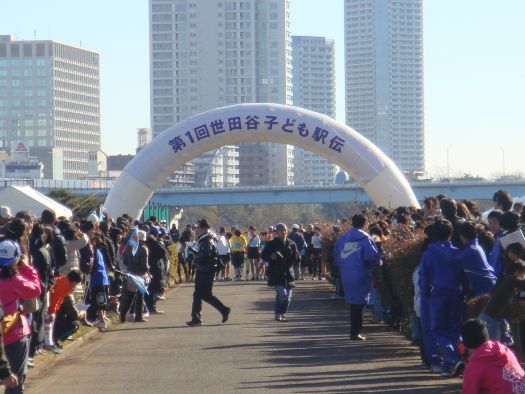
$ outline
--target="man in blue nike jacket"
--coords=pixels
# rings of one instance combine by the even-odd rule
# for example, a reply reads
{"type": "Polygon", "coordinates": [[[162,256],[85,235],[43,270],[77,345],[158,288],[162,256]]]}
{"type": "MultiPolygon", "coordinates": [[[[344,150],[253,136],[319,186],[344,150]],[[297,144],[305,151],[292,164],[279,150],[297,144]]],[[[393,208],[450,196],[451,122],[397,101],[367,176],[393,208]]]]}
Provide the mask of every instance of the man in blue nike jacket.
{"type": "Polygon", "coordinates": [[[350,319],[351,327],[350,334],[351,340],[365,340],[366,338],[360,335],[362,327],[362,320],[363,308],[368,302],[373,281],[371,272],[374,267],[380,265],[380,253],[375,243],[372,239],[364,230],[367,221],[365,216],[361,215],[354,215],[352,218],[352,224],[353,228],[339,238],[336,243],[334,250],[334,256],[338,266],[344,290],[345,302],[350,305],[350,319]]]}

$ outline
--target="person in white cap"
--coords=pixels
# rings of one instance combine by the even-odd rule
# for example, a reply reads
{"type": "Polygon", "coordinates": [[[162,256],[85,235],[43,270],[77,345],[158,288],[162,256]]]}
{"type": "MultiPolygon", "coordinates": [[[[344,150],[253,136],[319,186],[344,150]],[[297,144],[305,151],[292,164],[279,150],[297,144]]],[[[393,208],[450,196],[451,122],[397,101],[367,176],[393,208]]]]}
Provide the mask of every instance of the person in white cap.
{"type": "Polygon", "coordinates": [[[12,217],[11,212],[9,207],[5,206],[1,206],[0,209],[0,225],[5,225],[12,217]]]}
{"type": "Polygon", "coordinates": [[[27,315],[21,312],[18,307],[22,301],[38,297],[41,292],[40,280],[37,271],[29,263],[28,257],[22,253],[19,243],[8,238],[0,242],[0,304],[4,306],[4,333],[3,342],[6,357],[14,374],[18,379],[18,385],[14,388],[7,389],[6,393],[23,393],[29,350],[29,336],[31,332],[27,315]]]}

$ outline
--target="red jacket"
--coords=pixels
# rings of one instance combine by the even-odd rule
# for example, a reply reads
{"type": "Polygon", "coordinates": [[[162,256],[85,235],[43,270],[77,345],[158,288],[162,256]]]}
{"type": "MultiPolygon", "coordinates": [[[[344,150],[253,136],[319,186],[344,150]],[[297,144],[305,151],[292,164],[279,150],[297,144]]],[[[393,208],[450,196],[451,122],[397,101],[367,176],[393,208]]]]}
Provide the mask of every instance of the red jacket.
{"type": "Polygon", "coordinates": [[[48,313],[52,314],[56,314],[62,304],[65,297],[73,292],[77,284],[70,282],[66,275],[57,277],[53,286],[50,291],[50,303],[48,309],[48,313]]]}
{"type": "Polygon", "coordinates": [[[463,383],[462,394],[504,394],[523,393],[525,386],[525,373],[521,367],[512,351],[497,341],[487,341],[474,351],[466,367],[463,378],[463,383]]]}

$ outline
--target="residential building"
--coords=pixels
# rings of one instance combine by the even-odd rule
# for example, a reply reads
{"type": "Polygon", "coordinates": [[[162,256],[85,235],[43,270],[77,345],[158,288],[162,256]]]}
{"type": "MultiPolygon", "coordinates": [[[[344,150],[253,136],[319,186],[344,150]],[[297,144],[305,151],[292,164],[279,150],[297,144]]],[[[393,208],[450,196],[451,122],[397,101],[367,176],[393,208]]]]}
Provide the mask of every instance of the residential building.
{"type": "Polygon", "coordinates": [[[149,144],[152,140],[152,132],[151,128],[139,128],[137,131],[137,152],[141,150],[145,145],[149,144]]]}
{"type": "Polygon", "coordinates": [[[88,175],[88,152],[100,150],[99,62],[99,55],[92,51],[48,40],[28,40],[18,41],[12,36],[0,36],[0,148],[8,150],[13,142],[21,140],[29,148],[30,156],[44,163],[45,178],[64,179],[77,179],[88,175]]]}
{"type": "Polygon", "coordinates": [[[382,0],[345,0],[346,123],[377,145],[404,171],[415,172],[424,171],[423,44],[423,14],[422,0],[406,0],[402,1],[382,0]]]}
{"type": "MultiPolygon", "coordinates": [[[[333,40],[329,40],[323,37],[297,36],[292,36],[293,80],[293,93],[294,105],[335,118],[336,114],[335,56],[335,44],[333,40]]],[[[337,171],[337,166],[330,161],[306,150],[295,148],[294,157],[294,184],[299,185],[307,185],[334,184],[337,171]]]]}
{"type": "Polygon", "coordinates": [[[195,176],[195,186],[204,187],[229,187],[236,186],[239,181],[239,154],[237,146],[225,146],[219,149],[211,151],[193,160],[195,176]]]}
{"type": "MultiPolygon", "coordinates": [[[[255,102],[292,103],[291,45],[290,30],[290,0],[150,0],[150,26],[151,98],[152,127],[154,137],[175,123],[193,115],[215,108],[234,104],[255,102]]],[[[239,148],[239,182],[243,184],[259,184],[263,179],[269,183],[286,184],[293,182],[293,147],[266,143],[242,144],[239,148]],[[266,161],[260,168],[242,166],[243,157],[255,152],[266,161]],[[278,151],[279,160],[269,160],[278,151]]],[[[196,166],[196,172],[201,171],[201,166],[196,166]]]]}

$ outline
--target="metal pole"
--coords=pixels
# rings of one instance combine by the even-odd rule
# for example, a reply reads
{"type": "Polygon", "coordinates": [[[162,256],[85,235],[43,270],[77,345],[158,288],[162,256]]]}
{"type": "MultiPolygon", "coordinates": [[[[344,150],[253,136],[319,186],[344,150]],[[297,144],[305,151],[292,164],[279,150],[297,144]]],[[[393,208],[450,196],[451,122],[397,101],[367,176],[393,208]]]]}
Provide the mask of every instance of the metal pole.
{"type": "Polygon", "coordinates": [[[450,159],[449,151],[452,146],[453,145],[448,145],[447,148],[446,152],[447,166],[447,179],[450,180],[450,162],[449,157],[450,159]]]}
{"type": "Polygon", "coordinates": [[[505,151],[503,147],[500,147],[502,154],[502,166],[503,176],[504,178],[506,174],[505,161],[505,151]]]}

